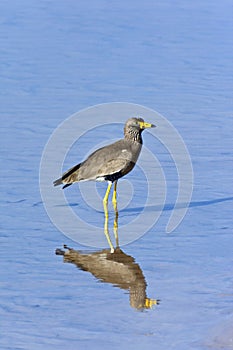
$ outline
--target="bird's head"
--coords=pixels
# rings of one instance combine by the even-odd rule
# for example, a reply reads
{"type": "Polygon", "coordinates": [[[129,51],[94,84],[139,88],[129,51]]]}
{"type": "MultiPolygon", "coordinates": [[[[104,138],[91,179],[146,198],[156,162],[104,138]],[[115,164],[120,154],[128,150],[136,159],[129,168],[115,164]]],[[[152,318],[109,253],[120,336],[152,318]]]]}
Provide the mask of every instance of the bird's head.
{"type": "Polygon", "coordinates": [[[139,131],[142,131],[147,128],[151,128],[155,127],[155,125],[150,123],[145,122],[142,118],[138,117],[135,117],[128,119],[125,125],[125,129],[131,128],[135,129],[139,131]]]}
{"type": "Polygon", "coordinates": [[[150,123],[145,122],[142,118],[138,117],[135,117],[128,119],[126,123],[124,128],[124,132],[125,138],[135,142],[135,141],[140,143],[141,144],[142,144],[142,140],[141,135],[142,131],[147,128],[151,128],[155,127],[155,125],[150,123]]]}

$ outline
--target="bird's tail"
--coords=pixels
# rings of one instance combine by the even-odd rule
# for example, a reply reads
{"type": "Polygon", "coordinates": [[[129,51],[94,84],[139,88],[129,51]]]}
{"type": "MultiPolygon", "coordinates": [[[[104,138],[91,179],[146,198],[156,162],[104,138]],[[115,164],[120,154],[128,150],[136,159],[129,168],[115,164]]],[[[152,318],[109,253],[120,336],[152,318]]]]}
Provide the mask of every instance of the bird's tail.
{"type": "MultiPolygon", "coordinates": [[[[63,184],[63,180],[62,177],[58,179],[53,182],[54,186],[57,186],[63,184]]],[[[73,184],[71,183],[67,183],[69,184],[65,184],[62,188],[63,189],[73,184]]]]}
{"type": "Polygon", "coordinates": [[[58,179],[56,179],[53,183],[53,185],[56,186],[61,185],[63,182],[62,177],[58,179]]]}
{"type": "Polygon", "coordinates": [[[71,185],[75,181],[72,181],[71,175],[75,173],[80,167],[81,163],[80,163],[71,168],[62,175],[63,176],[57,179],[53,182],[54,186],[59,186],[57,185],[66,184],[63,187],[63,189],[71,185]]]}

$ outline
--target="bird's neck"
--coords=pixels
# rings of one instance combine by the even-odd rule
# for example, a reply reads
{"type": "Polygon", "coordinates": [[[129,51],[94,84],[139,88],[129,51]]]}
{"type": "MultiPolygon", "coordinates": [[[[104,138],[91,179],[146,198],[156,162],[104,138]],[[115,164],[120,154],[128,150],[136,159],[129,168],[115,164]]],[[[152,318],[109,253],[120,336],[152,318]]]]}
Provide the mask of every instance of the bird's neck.
{"type": "Polygon", "coordinates": [[[129,131],[131,132],[125,133],[125,139],[132,142],[136,142],[142,144],[142,141],[141,132],[136,131],[132,130],[129,131]]]}

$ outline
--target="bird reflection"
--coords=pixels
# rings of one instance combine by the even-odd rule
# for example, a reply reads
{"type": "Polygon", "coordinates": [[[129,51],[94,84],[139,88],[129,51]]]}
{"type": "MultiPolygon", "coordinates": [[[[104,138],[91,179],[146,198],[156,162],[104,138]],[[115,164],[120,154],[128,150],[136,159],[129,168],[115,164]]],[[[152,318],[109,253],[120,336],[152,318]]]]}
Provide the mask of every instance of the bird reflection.
{"type": "Polygon", "coordinates": [[[75,264],[81,270],[89,272],[98,279],[103,282],[112,284],[122,289],[129,291],[130,306],[138,310],[149,309],[158,304],[160,300],[151,299],[147,297],[146,290],[147,284],[141,268],[135,261],[133,257],[124,253],[119,247],[115,248],[113,254],[110,249],[106,249],[92,253],[85,254],[80,251],[64,246],[65,250],[57,249],[55,254],[63,256],[64,262],[75,264]]]}

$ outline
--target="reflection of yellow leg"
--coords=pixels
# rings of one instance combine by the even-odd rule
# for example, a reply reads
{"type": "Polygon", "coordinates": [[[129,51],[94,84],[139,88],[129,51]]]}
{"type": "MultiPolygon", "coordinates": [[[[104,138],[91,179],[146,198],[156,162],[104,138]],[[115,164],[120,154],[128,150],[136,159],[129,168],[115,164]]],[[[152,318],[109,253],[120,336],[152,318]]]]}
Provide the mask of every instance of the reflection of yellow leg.
{"type": "Polygon", "coordinates": [[[105,220],[104,231],[105,235],[111,250],[111,253],[114,253],[114,248],[110,238],[108,226],[108,217],[105,216],[105,220]]]}
{"type": "Polygon", "coordinates": [[[108,216],[109,218],[108,211],[108,199],[109,195],[112,185],[112,183],[110,182],[107,189],[103,200],[103,204],[105,216],[105,220],[104,231],[106,237],[109,245],[111,249],[111,253],[115,252],[114,251],[114,248],[109,235],[108,224],[108,216]]]}
{"type": "Polygon", "coordinates": [[[114,185],[114,189],[112,199],[112,201],[115,213],[114,224],[114,233],[116,241],[116,246],[119,247],[119,243],[118,230],[118,216],[117,199],[117,181],[115,181],[114,185]]]}
{"type": "Polygon", "coordinates": [[[118,230],[118,212],[116,209],[115,213],[114,226],[114,233],[116,242],[116,246],[119,247],[119,243],[118,230]]]}

